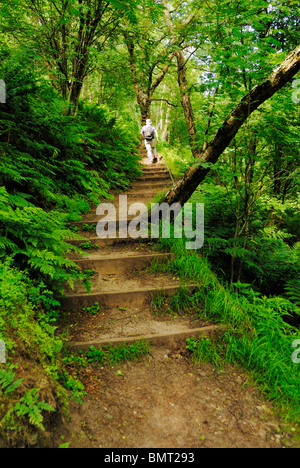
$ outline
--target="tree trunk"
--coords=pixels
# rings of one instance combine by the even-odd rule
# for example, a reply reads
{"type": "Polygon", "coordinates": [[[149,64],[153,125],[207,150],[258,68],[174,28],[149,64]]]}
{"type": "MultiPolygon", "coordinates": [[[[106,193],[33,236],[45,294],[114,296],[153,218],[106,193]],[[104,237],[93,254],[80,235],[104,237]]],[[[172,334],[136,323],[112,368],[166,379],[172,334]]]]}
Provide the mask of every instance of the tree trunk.
{"type": "Polygon", "coordinates": [[[75,116],[77,113],[79,101],[83,85],[83,81],[74,81],[71,86],[69,97],[69,104],[68,115],[70,115],[75,116]]]}
{"type": "MultiPolygon", "coordinates": [[[[201,151],[199,147],[197,147],[197,134],[192,105],[191,103],[186,72],[186,60],[180,47],[184,41],[177,36],[178,32],[172,21],[170,12],[167,0],[161,0],[164,7],[164,16],[171,35],[170,45],[175,46],[174,54],[177,60],[177,74],[179,87],[181,95],[181,103],[183,108],[188,131],[189,137],[189,142],[193,155],[195,159],[201,157],[201,151]]],[[[195,17],[195,15],[199,8],[199,5],[184,22],[182,26],[186,27],[191,24],[195,17]]]]}
{"type": "Polygon", "coordinates": [[[267,80],[252,89],[241,101],[231,113],[222,126],[208,145],[205,151],[201,151],[199,164],[196,163],[190,167],[182,179],[176,183],[170,191],[166,195],[164,201],[170,204],[177,202],[182,205],[187,202],[193,193],[209,172],[211,168],[203,166],[203,162],[213,164],[217,162],[220,156],[228,146],[244,123],[253,112],[262,104],[292,80],[292,79],[300,69],[300,46],[297,46],[287,57],[271,74],[267,80]]]}
{"type": "MultiPolygon", "coordinates": [[[[136,52],[136,44],[133,37],[125,30],[123,34],[128,52],[129,56],[129,62],[134,90],[136,95],[137,102],[140,108],[141,114],[141,123],[143,127],[147,121],[151,116],[151,106],[154,93],[164,79],[169,69],[171,60],[172,60],[174,53],[167,54],[167,50],[158,61],[155,57],[150,58],[146,53],[143,59],[143,66],[141,70],[138,64],[139,64],[139,58],[136,52]],[[153,77],[154,71],[157,66],[166,61],[167,62],[156,78],[153,77]]],[[[141,46],[142,50],[146,47],[141,46]]]]}
{"type": "Polygon", "coordinates": [[[197,134],[193,110],[190,98],[186,73],[186,60],[181,50],[176,50],[175,55],[177,60],[178,70],[178,80],[181,96],[181,101],[184,112],[186,122],[188,130],[190,146],[194,157],[197,158],[200,156],[200,148],[197,147],[197,134]]]}
{"type": "Polygon", "coordinates": [[[139,91],[137,97],[138,104],[140,108],[141,114],[141,120],[142,128],[146,123],[146,119],[150,119],[151,113],[151,105],[152,101],[151,96],[150,96],[146,94],[141,91],[139,91]]]}

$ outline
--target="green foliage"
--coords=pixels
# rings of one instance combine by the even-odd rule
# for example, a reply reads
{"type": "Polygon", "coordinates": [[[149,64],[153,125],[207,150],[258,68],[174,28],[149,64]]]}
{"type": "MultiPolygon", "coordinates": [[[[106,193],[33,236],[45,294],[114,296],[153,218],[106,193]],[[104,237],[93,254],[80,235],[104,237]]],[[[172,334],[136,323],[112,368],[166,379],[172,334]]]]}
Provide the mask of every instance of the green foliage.
{"type": "MultiPolygon", "coordinates": [[[[78,403],[82,403],[83,402],[83,398],[85,397],[87,393],[85,391],[84,386],[80,380],[81,379],[78,379],[76,374],[72,376],[67,373],[69,372],[64,371],[58,375],[61,383],[63,384],[65,388],[71,392],[71,396],[70,399],[71,399],[78,403]]],[[[70,362],[65,362],[66,365],[70,362]]]]}
{"type": "MultiPolygon", "coordinates": [[[[190,296],[187,292],[187,288],[182,281],[177,293],[170,297],[165,296],[163,291],[157,290],[156,294],[151,296],[151,309],[155,316],[162,316],[166,314],[176,317],[176,316],[190,312],[191,310],[195,313],[201,305],[196,303],[194,296],[190,296]]],[[[167,266],[161,265],[161,271],[165,271],[166,267],[167,266]]],[[[171,272],[174,272],[172,264],[171,263],[170,268],[171,272]]]]}
{"type": "Polygon", "coordinates": [[[28,271],[33,278],[39,277],[48,285],[61,289],[63,283],[69,282],[70,286],[76,278],[74,263],[67,259],[67,255],[73,247],[65,240],[77,238],[67,227],[68,222],[79,219],[80,214],[88,211],[90,202],[98,204],[100,199],[110,197],[108,191],[112,188],[119,189],[128,187],[129,179],[138,175],[138,161],[131,138],[107,111],[96,106],[82,106],[76,119],[64,115],[64,102],[46,82],[36,76],[31,67],[31,57],[28,58],[27,51],[21,49],[15,52],[1,50],[0,76],[7,82],[7,104],[0,107],[0,219],[0,257],[11,257],[15,264],[28,271]]]}
{"type": "Polygon", "coordinates": [[[230,266],[232,256],[238,261],[242,261],[242,267],[240,281],[251,284],[254,289],[266,295],[284,295],[285,285],[299,276],[299,245],[296,241],[296,232],[299,221],[298,211],[293,200],[283,203],[269,196],[265,195],[256,202],[256,206],[249,223],[248,236],[242,235],[237,239],[233,237],[236,227],[236,218],[234,213],[238,208],[240,201],[236,193],[232,191],[229,198],[228,192],[224,186],[216,186],[211,183],[205,183],[200,190],[195,193],[191,201],[205,203],[205,241],[202,252],[211,263],[215,271],[222,275],[225,280],[229,281],[231,272],[230,266]],[[280,223],[280,228],[276,223],[280,223]]]}
{"type": "Polygon", "coordinates": [[[33,287],[28,275],[19,271],[11,266],[8,261],[4,263],[0,262],[0,288],[1,292],[0,303],[0,333],[7,345],[8,351],[13,350],[18,342],[18,352],[22,352],[26,353],[30,352],[43,362],[54,363],[55,359],[62,347],[62,342],[58,339],[54,338],[55,327],[49,323],[49,319],[52,315],[52,307],[57,304],[52,302],[52,295],[47,295],[45,288],[43,292],[44,297],[50,298],[48,302],[49,309],[45,311],[41,309],[42,300],[41,293],[41,287],[33,287]]]}
{"type": "MultiPolygon", "coordinates": [[[[67,256],[74,249],[65,241],[79,238],[69,226],[114,191],[127,189],[131,181],[141,175],[136,148],[138,142],[137,107],[132,99],[138,85],[140,94],[148,93],[167,63],[170,68],[163,89],[151,96],[159,102],[151,112],[173,146],[165,144],[160,152],[176,177],[180,177],[193,162],[173,66],[176,61],[168,55],[184,42],[189,95],[193,104],[198,144],[201,148],[210,141],[236,102],[267,75],[299,41],[299,4],[293,1],[267,8],[264,0],[234,2],[220,1],[217,8],[206,2],[169,2],[173,31],[165,26],[162,4],[153,0],[129,1],[109,0],[106,9],[96,12],[96,2],[31,2],[34,8],[28,8],[28,2],[1,1],[1,24],[0,77],[7,83],[7,104],[0,106],[0,334],[8,348],[9,364],[0,370],[0,426],[6,440],[15,443],[13,434],[30,444],[25,428],[34,427],[41,431],[45,428],[44,415],[53,412],[51,401],[63,405],[61,382],[79,402],[86,392],[76,375],[64,371],[74,358],[60,362],[62,341],[55,337],[54,323],[60,312],[56,296],[66,282],[82,281],[89,292],[91,272],[80,272],[67,256]],[[70,86],[83,84],[85,101],[79,103],[76,116],[69,116],[70,86]],[[50,384],[52,399],[43,401],[42,389],[38,388],[39,376],[50,384]],[[124,31],[128,32],[131,42],[133,62],[129,63],[123,39],[124,31]],[[26,362],[34,382],[24,384],[26,362]],[[174,102],[175,107],[165,107],[165,100],[174,102]]],[[[205,203],[205,243],[201,257],[184,249],[184,241],[162,240],[163,248],[172,248],[176,258],[162,267],[183,280],[192,279],[199,283],[199,292],[189,298],[182,287],[176,297],[167,300],[160,294],[152,304],[156,312],[163,310],[172,314],[192,308],[210,321],[225,323],[227,328],[218,339],[189,339],[187,345],[195,358],[219,365],[221,361],[239,363],[254,373],[262,388],[275,400],[299,409],[299,368],[290,361],[291,341],[299,335],[286,322],[292,318],[299,324],[299,212],[297,169],[299,154],[298,106],[292,104],[292,88],[288,86],[259,109],[226,150],[192,201],[205,203]],[[220,285],[214,270],[226,285],[220,285]]],[[[130,346],[103,350],[90,349],[87,356],[76,357],[76,364],[87,365],[87,361],[114,364],[147,352],[146,344],[134,344],[130,346]]],[[[88,240],[80,245],[83,250],[97,248],[88,240]]],[[[96,304],[86,312],[99,313],[96,304]]],[[[86,225],[83,230],[95,229],[86,225]]]]}
{"type": "Polygon", "coordinates": [[[112,345],[106,348],[103,348],[99,350],[95,349],[95,347],[91,347],[87,354],[86,354],[89,362],[94,362],[98,364],[103,364],[107,363],[112,366],[116,365],[118,363],[123,362],[129,360],[134,360],[141,356],[149,353],[149,342],[142,340],[141,341],[137,341],[129,345],[125,343],[124,345],[114,346],[112,345]]]}
{"type": "Polygon", "coordinates": [[[97,244],[94,244],[90,241],[84,241],[86,242],[82,242],[79,246],[80,249],[85,250],[92,250],[97,249],[99,248],[97,244]]]}
{"type": "Polygon", "coordinates": [[[222,366],[221,358],[216,346],[208,337],[202,337],[198,339],[192,337],[187,339],[187,343],[186,347],[192,354],[192,359],[198,363],[207,362],[212,364],[217,367],[222,366]]]}
{"type": "Polygon", "coordinates": [[[296,277],[286,282],[285,290],[285,296],[293,303],[298,307],[300,307],[300,279],[296,277]]]}
{"type": "Polygon", "coordinates": [[[14,260],[16,264],[30,272],[33,278],[38,271],[40,277],[49,282],[49,279],[56,282],[57,286],[61,286],[63,282],[69,280],[68,270],[75,266],[74,263],[67,259],[66,255],[70,250],[70,245],[65,242],[65,237],[73,237],[64,226],[66,221],[67,216],[61,213],[57,212],[48,213],[41,208],[32,206],[26,206],[26,201],[22,196],[9,194],[4,187],[0,187],[0,258],[10,258],[14,260]],[[39,229],[35,228],[38,224],[39,229]]]}
{"type": "Polygon", "coordinates": [[[96,302],[93,306],[87,307],[82,309],[82,312],[85,312],[93,315],[97,315],[100,311],[100,308],[99,303],[96,302]]]}
{"type": "Polygon", "coordinates": [[[44,431],[44,416],[53,411],[53,401],[58,406],[65,407],[65,394],[58,381],[59,358],[62,348],[62,341],[55,334],[55,328],[52,324],[53,316],[53,307],[57,306],[52,294],[42,283],[38,286],[33,286],[28,274],[20,271],[16,268],[11,266],[9,260],[4,263],[0,261],[0,337],[6,344],[7,363],[0,366],[0,391],[1,397],[0,420],[1,439],[7,441],[12,445],[29,444],[32,439],[33,428],[44,431]],[[42,397],[41,393],[44,389],[45,381],[47,386],[47,399],[42,397]],[[48,305],[47,310],[42,309],[42,302],[48,305]],[[28,371],[31,376],[28,381],[28,371]]]}
{"type": "Polygon", "coordinates": [[[96,229],[96,224],[83,224],[82,229],[83,231],[87,231],[87,232],[91,231],[95,231],[96,229]]]}
{"type": "MultiPolygon", "coordinates": [[[[42,412],[44,411],[51,412],[55,411],[53,407],[49,404],[43,401],[39,401],[39,396],[38,391],[35,387],[25,393],[24,397],[22,397],[12,410],[14,411],[19,418],[26,416],[31,424],[45,431],[45,429],[42,423],[43,419],[42,412]]],[[[3,422],[6,426],[11,416],[10,411],[5,417],[3,422]]]]}
{"type": "Polygon", "coordinates": [[[49,383],[49,394],[59,407],[66,407],[66,394],[61,384],[79,401],[85,393],[82,385],[75,376],[68,375],[59,362],[63,342],[56,337],[54,324],[60,313],[60,304],[55,296],[61,293],[68,282],[72,288],[75,281],[81,281],[89,292],[93,271],[81,272],[75,263],[68,259],[68,254],[77,250],[67,241],[81,238],[72,230],[68,228],[68,224],[79,220],[81,214],[89,211],[91,203],[97,204],[104,198],[111,198],[109,190],[127,188],[130,179],[139,175],[138,160],[130,128],[124,123],[118,123],[108,110],[93,106],[81,106],[76,118],[66,115],[66,104],[53,88],[36,72],[35,59],[26,49],[13,50],[0,49],[0,75],[7,85],[7,103],[0,106],[0,323],[0,335],[6,346],[10,366],[29,361],[32,367],[38,371],[29,388],[22,385],[22,371],[18,372],[18,379],[12,367],[1,371],[1,388],[3,403],[0,410],[1,429],[5,440],[18,444],[28,429],[28,441],[23,437],[25,445],[32,439],[32,426],[41,431],[44,427],[43,415],[53,411],[50,401],[44,401],[39,396],[39,382],[47,379],[49,383]]]}
{"type": "Polygon", "coordinates": [[[82,138],[82,145],[85,152],[85,156],[93,167],[96,167],[111,189],[123,189],[129,187],[129,181],[141,175],[141,171],[138,168],[138,163],[139,157],[136,152],[135,138],[133,138],[132,131],[125,123],[121,122],[117,125],[115,116],[111,115],[108,110],[94,105],[80,107],[78,115],[78,119],[84,130],[82,138]]]}
{"type": "Polygon", "coordinates": [[[86,355],[88,359],[89,362],[94,362],[98,364],[103,364],[105,360],[106,354],[102,349],[98,350],[93,346],[92,345],[86,355]]]}
{"type": "Polygon", "coordinates": [[[135,360],[139,357],[149,353],[149,345],[148,341],[142,340],[135,342],[131,344],[126,344],[118,346],[111,346],[108,348],[107,359],[108,363],[113,366],[119,363],[129,360],[135,360]]]}
{"type": "Polygon", "coordinates": [[[165,269],[185,279],[189,278],[199,284],[199,290],[194,296],[193,300],[197,311],[200,317],[215,323],[224,324],[225,328],[214,339],[200,338],[200,340],[190,339],[186,344],[196,360],[212,362],[216,367],[228,363],[238,363],[249,371],[268,397],[277,403],[284,410],[286,418],[295,419],[299,418],[300,398],[299,386],[300,366],[292,362],[292,344],[294,340],[299,339],[299,331],[286,323],[286,318],[299,309],[288,300],[282,297],[270,297],[262,296],[247,286],[240,283],[237,292],[230,291],[219,282],[206,259],[201,257],[195,252],[186,251],[184,241],[178,240],[161,239],[160,242],[164,249],[168,246],[170,251],[174,253],[175,258],[169,263],[165,265],[165,269]],[[202,309],[197,309],[198,304],[202,304],[202,309]]]}
{"type": "Polygon", "coordinates": [[[161,155],[174,176],[176,178],[183,175],[187,170],[193,162],[193,157],[191,151],[185,146],[181,144],[175,146],[175,145],[171,146],[165,143],[160,149],[160,155],[161,155]]]}
{"type": "Polygon", "coordinates": [[[22,383],[22,379],[19,379],[15,380],[15,374],[12,369],[12,366],[8,367],[10,368],[4,369],[5,368],[0,368],[0,391],[4,393],[4,395],[6,395],[10,393],[15,391],[20,385],[22,383]]]}

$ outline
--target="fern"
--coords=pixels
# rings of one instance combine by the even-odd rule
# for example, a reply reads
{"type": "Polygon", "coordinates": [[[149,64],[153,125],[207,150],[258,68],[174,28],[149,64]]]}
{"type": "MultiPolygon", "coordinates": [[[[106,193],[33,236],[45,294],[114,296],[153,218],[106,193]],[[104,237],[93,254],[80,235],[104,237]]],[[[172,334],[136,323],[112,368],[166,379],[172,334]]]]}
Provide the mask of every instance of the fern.
{"type": "Polygon", "coordinates": [[[33,425],[44,431],[45,429],[43,425],[43,417],[42,412],[45,411],[52,412],[56,410],[49,404],[43,401],[39,401],[38,389],[34,388],[25,393],[25,394],[14,407],[14,411],[18,417],[22,417],[26,416],[29,418],[29,422],[33,425]]]}
{"type": "Polygon", "coordinates": [[[23,379],[19,379],[15,380],[15,374],[12,369],[12,365],[6,369],[4,368],[0,368],[0,391],[1,391],[6,395],[13,392],[21,385],[23,379]]]}
{"type": "Polygon", "coordinates": [[[285,295],[290,301],[294,303],[299,307],[300,307],[300,279],[298,278],[294,278],[286,283],[286,285],[284,289],[285,291],[285,295]]]}

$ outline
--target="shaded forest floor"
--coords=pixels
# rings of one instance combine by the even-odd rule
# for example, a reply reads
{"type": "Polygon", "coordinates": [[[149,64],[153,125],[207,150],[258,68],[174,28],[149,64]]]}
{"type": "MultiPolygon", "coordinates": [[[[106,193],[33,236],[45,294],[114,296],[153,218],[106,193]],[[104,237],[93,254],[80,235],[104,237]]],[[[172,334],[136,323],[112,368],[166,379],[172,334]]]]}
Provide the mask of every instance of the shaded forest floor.
{"type": "Polygon", "coordinates": [[[240,369],[230,366],[221,371],[208,364],[194,365],[183,346],[176,349],[157,347],[152,348],[150,355],[137,361],[120,364],[116,367],[95,368],[91,366],[83,371],[80,376],[85,385],[87,393],[83,404],[71,403],[71,419],[67,426],[58,428],[55,442],[56,446],[70,441],[70,448],[277,448],[294,446],[293,434],[274,414],[271,405],[266,402],[255,386],[248,382],[248,375],[240,369]]]}

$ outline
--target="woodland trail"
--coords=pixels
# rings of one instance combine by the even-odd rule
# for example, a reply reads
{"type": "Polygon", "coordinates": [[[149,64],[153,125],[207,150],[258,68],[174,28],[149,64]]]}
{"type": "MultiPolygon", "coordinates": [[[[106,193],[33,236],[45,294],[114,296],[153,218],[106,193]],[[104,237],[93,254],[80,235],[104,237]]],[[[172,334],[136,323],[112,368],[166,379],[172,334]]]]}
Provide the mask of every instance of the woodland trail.
{"type": "MultiPolygon", "coordinates": [[[[91,365],[76,371],[84,383],[87,394],[82,404],[71,402],[71,417],[69,422],[57,428],[55,446],[68,442],[70,448],[252,448],[279,448],[291,445],[291,438],[273,412],[271,405],[264,400],[243,370],[230,366],[220,370],[209,364],[196,365],[192,363],[186,348],[186,337],[213,334],[217,327],[191,314],[171,316],[155,314],[150,299],[160,294],[174,295],[180,286],[179,279],[168,274],[152,273],[147,268],[152,261],[161,262],[168,260],[169,255],[156,252],[150,242],[127,240],[101,240],[95,237],[94,231],[83,232],[83,225],[93,226],[99,219],[92,210],[78,225],[87,240],[99,247],[91,250],[87,256],[75,258],[83,270],[95,270],[91,294],[78,287],[64,299],[65,314],[62,326],[68,334],[68,345],[74,353],[92,347],[98,348],[109,344],[132,343],[143,338],[151,342],[150,354],[130,362],[121,363],[114,367],[91,365]],[[98,304],[98,313],[92,314],[82,309],[94,306],[98,304]]],[[[145,157],[142,162],[144,175],[127,194],[129,203],[152,201],[157,192],[171,185],[170,176],[163,165],[148,166],[145,157]]],[[[186,285],[192,293],[195,286],[186,285]]]]}

